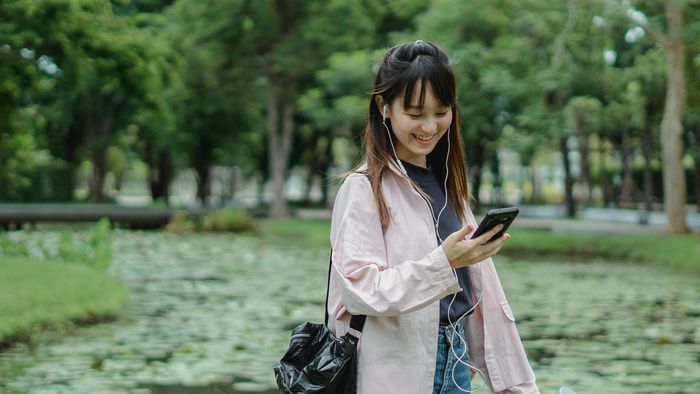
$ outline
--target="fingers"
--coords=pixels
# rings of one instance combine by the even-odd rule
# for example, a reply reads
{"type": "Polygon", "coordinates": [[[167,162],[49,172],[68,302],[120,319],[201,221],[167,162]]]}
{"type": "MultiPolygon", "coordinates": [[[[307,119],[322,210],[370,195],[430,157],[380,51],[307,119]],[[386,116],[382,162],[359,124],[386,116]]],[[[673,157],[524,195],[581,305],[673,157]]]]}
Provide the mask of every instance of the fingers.
{"type": "Polygon", "coordinates": [[[480,252],[477,258],[477,262],[482,261],[493,256],[499,252],[504,243],[509,237],[504,234],[504,236],[500,237],[493,241],[488,243],[476,246],[481,249],[478,251],[480,252]]]}
{"type": "Polygon", "coordinates": [[[485,233],[475,239],[478,243],[479,244],[484,244],[500,231],[503,227],[503,225],[499,224],[485,233]]]}
{"type": "Polygon", "coordinates": [[[466,238],[469,234],[473,232],[474,229],[472,225],[471,224],[467,224],[467,225],[462,227],[462,229],[458,230],[459,232],[458,239],[462,240],[462,239],[466,238]]]}
{"type": "Polygon", "coordinates": [[[503,225],[498,225],[484,234],[476,238],[467,240],[465,237],[472,232],[474,227],[471,225],[467,225],[452,233],[442,244],[442,246],[451,264],[454,268],[475,264],[495,255],[499,251],[503,244],[510,236],[506,234],[489,243],[485,243],[503,229],[503,225]]]}
{"type": "Polygon", "coordinates": [[[460,241],[466,238],[466,236],[470,234],[473,230],[473,226],[471,224],[467,224],[458,230],[452,233],[449,237],[449,238],[453,238],[454,242],[460,241]]]}

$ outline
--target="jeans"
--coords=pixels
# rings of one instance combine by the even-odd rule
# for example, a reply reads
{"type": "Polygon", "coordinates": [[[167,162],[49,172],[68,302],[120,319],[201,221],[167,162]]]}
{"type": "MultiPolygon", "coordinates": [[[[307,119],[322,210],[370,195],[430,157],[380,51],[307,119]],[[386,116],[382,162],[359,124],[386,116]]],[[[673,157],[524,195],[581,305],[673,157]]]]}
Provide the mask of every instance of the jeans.
{"type": "Polygon", "coordinates": [[[468,362],[468,347],[463,327],[461,323],[456,324],[457,332],[463,337],[462,341],[455,333],[453,336],[453,328],[449,326],[440,325],[438,339],[438,343],[437,358],[433,390],[433,394],[458,394],[469,393],[471,389],[470,374],[470,368],[464,363],[468,362]],[[457,361],[460,355],[462,361],[457,361]]]}

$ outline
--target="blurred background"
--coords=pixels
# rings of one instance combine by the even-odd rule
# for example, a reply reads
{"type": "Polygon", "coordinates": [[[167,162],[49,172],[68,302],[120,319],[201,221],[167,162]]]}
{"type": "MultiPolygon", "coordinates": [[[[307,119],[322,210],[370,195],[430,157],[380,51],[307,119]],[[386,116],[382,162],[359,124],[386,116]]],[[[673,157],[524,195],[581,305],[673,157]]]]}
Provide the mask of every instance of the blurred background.
{"type": "Polygon", "coordinates": [[[516,205],[522,209],[497,265],[543,393],[565,384],[582,393],[700,393],[700,13],[698,0],[307,0],[34,0],[5,0],[0,3],[0,393],[123,392],[140,393],[276,392],[272,367],[285,351],[291,328],[304,321],[323,318],[330,209],[342,175],[359,162],[361,133],[378,64],[388,47],[418,38],[438,42],[454,61],[473,211],[481,217],[489,208],[516,205]]]}

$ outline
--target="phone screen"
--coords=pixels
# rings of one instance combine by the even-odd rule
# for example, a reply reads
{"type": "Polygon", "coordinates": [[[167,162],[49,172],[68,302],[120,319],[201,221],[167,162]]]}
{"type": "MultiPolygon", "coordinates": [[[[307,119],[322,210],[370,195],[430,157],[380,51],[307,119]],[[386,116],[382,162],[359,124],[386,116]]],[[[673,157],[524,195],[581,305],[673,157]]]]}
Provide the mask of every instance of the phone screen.
{"type": "Polygon", "coordinates": [[[471,238],[475,238],[487,232],[495,226],[499,224],[503,224],[503,228],[490,239],[486,243],[492,242],[502,236],[506,232],[510,225],[518,214],[520,210],[516,207],[506,207],[508,208],[494,209],[489,211],[481,222],[471,238]]]}

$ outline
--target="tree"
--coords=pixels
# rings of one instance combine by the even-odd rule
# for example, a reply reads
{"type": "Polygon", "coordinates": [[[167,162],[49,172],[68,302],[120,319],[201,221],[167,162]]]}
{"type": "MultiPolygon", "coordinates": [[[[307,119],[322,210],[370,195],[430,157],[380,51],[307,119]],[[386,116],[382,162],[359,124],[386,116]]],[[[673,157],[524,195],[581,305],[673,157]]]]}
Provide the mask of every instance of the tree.
{"type": "Polygon", "coordinates": [[[138,106],[133,113],[125,138],[120,139],[125,150],[132,149],[148,165],[147,183],[152,199],[169,204],[170,184],[174,178],[176,162],[180,147],[172,142],[176,139],[176,115],[173,110],[176,93],[182,90],[182,80],[179,73],[175,72],[182,59],[172,43],[178,41],[173,38],[176,20],[168,17],[167,8],[174,1],[170,0],[132,0],[113,4],[114,13],[129,19],[129,24],[135,27],[134,33],[142,37],[149,45],[149,50],[146,54],[151,74],[144,82],[146,95],[143,105],[138,106]]]}
{"type": "Polygon", "coordinates": [[[571,129],[578,143],[578,148],[581,154],[581,167],[580,180],[585,186],[587,190],[587,201],[589,205],[593,203],[593,187],[590,166],[589,143],[590,136],[594,134],[599,127],[599,118],[601,110],[601,103],[597,98],[585,97],[574,97],[568,102],[565,109],[565,113],[567,128],[571,129]]]}
{"type": "Polygon", "coordinates": [[[245,160],[261,155],[260,139],[250,134],[262,133],[260,114],[264,99],[261,89],[262,83],[257,67],[257,44],[264,40],[265,30],[261,27],[265,20],[264,8],[250,1],[228,0],[209,2],[185,0],[178,2],[166,12],[168,22],[166,35],[174,44],[175,60],[172,65],[173,72],[177,74],[176,82],[167,89],[169,102],[174,107],[176,131],[170,141],[163,141],[165,145],[175,145],[180,154],[179,161],[195,170],[197,177],[197,198],[203,204],[207,204],[210,191],[211,167],[217,163],[244,164],[245,160]],[[259,142],[255,144],[245,144],[253,140],[259,142]]]}
{"type": "Polygon", "coordinates": [[[103,188],[106,169],[106,151],[131,122],[136,109],[152,106],[153,99],[159,93],[149,91],[154,74],[152,65],[153,53],[149,51],[150,43],[134,25],[131,19],[114,14],[111,3],[105,0],[78,1],[46,1],[16,2],[13,17],[16,34],[22,38],[18,46],[34,52],[53,77],[46,82],[52,87],[31,98],[41,105],[46,115],[45,142],[51,153],[74,166],[84,157],[90,157],[93,169],[90,184],[90,200],[94,202],[102,200],[104,196],[103,188]]]}
{"type": "Polygon", "coordinates": [[[295,125],[296,101],[299,96],[313,80],[314,73],[323,67],[325,61],[333,51],[343,51],[370,46],[373,38],[374,24],[371,18],[363,12],[361,1],[346,1],[336,0],[325,2],[317,2],[270,0],[265,3],[267,15],[272,16],[260,26],[269,34],[259,47],[260,67],[265,79],[266,115],[267,113],[269,170],[272,178],[273,201],[270,211],[271,217],[287,216],[287,204],[284,191],[284,183],[286,178],[295,125]]]}
{"type": "Polygon", "coordinates": [[[685,83],[686,53],[684,39],[684,21],[683,14],[687,6],[686,1],[664,0],[662,10],[655,10],[652,20],[663,18],[665,22],[665,29],[658,28],[661,23],[651,24],[647,18],[648,12],[643,12],[632,7],[628,7],[623,10],[633,22],[640,26],[654,39],[656,43],[663,47],[666,55],[666,69],[667,87],[663,118],[661,122],[661,139],[663,170],[664,203],[669,229],[673,233],[684,233],[689,231],[686,222],[686,198],[687,192],[684,168],[682,163],[683,153],[682,137],[683,133],[683,118],[687,93],[685,83]]]}
{"type": "Polygon", "coordinates": [[[479,210],[479,199],[482,170],[489,165],[495,180],[496,195],[500,197],[500,168],[495,156],[499,145],[498,140],[519,104],[519,86],[515,82],[519,71],[511,67],[513,59],[511,49],[520,54],[519,44],[523,43],[512,36],[512,20],[517,18],[516,11],[520,9],[514,1],[502,0],[493,2],[444,0],[436,2],[423,14],[417,17],[417,37],[434,39],[443,45],[453,57],[457,86],[465,147],[472,187],[471,193],[475,198],[475,210],[479,210]]]}
{"type": "Polygon", "coordinates": [[[39,90],[46,87],[48,79],[51,77],[53,69],[47,69],[49,62],[43,58],[39,59],[36,52],[25,45],[27,41],[39,40],[39,36],[34,32],[21,29],[16,22],[27,12],[27,5],[16,2],[1,2],[0,7],[0,200],[20,200],[26,195],[31,185],[31,178],[36,165],[38,144],[37,127],[43,120],[30,98],[39,90]]]}
{"type": "MultiPolygon", "coordinates": [[[[295,145],[295,153],[308,164],[307,197],[314,176],[320,172],[323,186],[323,204],[327,205],[329,180],[327,171],[332,162],[332,147],[334,139],[341,138],[352,141],[354,132],[361,129],[367,113],[368,100],[367,93],[371,91],[375,65],[381,60],[383,51],[377,50],[362,49],[350,52],[335,52],[328,58],[327,67],[316,73],[317,86],[309,89],[297,100],[298,111],[303,119],[301,137],[295,145]]],[[[351,163],[356,157],[348,157],[340,161],[351,163]]]]}

